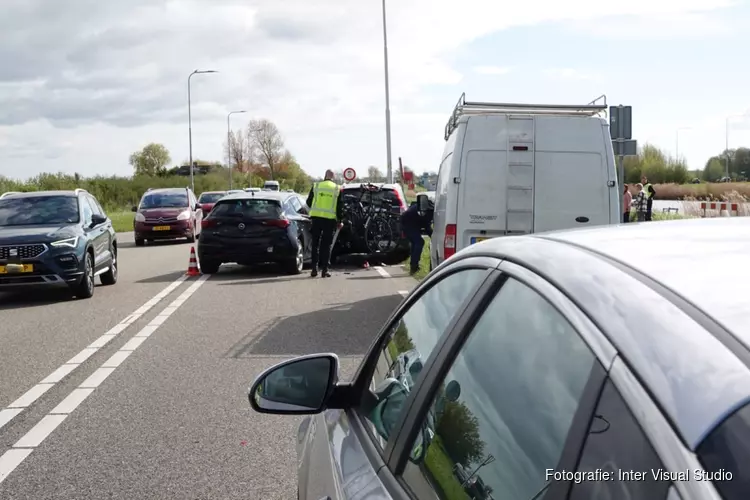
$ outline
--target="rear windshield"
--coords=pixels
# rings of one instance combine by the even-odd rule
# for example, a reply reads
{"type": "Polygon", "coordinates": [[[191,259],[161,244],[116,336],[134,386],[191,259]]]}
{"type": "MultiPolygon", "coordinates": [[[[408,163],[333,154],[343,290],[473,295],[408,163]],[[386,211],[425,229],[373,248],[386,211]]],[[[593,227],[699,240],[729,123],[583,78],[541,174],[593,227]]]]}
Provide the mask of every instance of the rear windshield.
{"type": "Polygon", "coordinates": [[[273,200],[253,199],[240,199],[238,200],[227,200],[218,202],[214,207],[210,215],[211,218],[232,216],[248,218],[277,219],[281,217],[282,213],[281,207],[278,201],[273,200]]]}
{"type": "Polygon", "coordinates": [[[158,192],[156,193],[147,193],[141,201],[140,208],[142,209],[165,208],[181,208],[189,206],[186,192],[158,192]]]}
{"type": "Polygon", "coordinates": [[[36,196],[34,197],[12,198],[0,199],[0,226],[41,225],[54,225],[79,223],[80,218],[79,213],[78,198],[70,196],[36,196]]]}
{"type": "Polygon", "coordinates": [[[221,193],[202,193],[199,198],[198,203],[215,203],[221,198],[226,195],[223,192],[221,193]]]}
{"type": "Polygon", "coordinates": [[[707,437],[697,448],[698,456],[709,476],[704,479],[711,479],[724,500],[747,500],[750,489],[750,405],[747,405],[728,418],[707,437]]]}
{"type": "MultiPolygon", "coordinates": [[[[365,193],[362,199],[363,204],[368,204],[371,200],[370,196],[372,195],[372,199],[375,205],[379,205],[395,207],[400,207],[400,203],[399,198],[395,190],[386,188],[370,193],[365,193]]],[[[357,188],[348,188],[343,191],[343,198],[345,203],[355,202],[360,199],[361,190],[358,186],[357,188]]]]}

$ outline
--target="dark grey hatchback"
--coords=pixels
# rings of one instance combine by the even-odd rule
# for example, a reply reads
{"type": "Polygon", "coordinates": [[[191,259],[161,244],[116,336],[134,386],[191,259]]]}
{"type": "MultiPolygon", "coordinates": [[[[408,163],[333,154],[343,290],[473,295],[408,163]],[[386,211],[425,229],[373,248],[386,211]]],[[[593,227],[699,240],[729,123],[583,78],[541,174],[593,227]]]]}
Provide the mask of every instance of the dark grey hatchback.
{"type": "Polygon", "coordinates": [[[644,500],[711,499],[746,500],[750,495],[750,297],[745,290],[750,279],[750,218],[641,223],[495,239],[471,246],[441,264],[403,301],[381,330],[351,382],[340,382],[338,358],[330,353],[309,355],[280,363],[259,375],[249,392],[251,406],[260,413],[307,414],[298,431],[298,497],[303,500],[336,499],[631,499],[644,500]],[[397,360],[404,352],[420,356],[419,370],[408,370],[408,384],[397,360]]]}

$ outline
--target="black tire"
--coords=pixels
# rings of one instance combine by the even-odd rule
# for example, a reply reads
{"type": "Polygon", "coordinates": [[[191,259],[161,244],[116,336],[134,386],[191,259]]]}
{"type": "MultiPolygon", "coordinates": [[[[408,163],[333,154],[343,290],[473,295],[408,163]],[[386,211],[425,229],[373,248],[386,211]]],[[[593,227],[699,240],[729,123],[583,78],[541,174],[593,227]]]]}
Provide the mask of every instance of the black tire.
{"type": "Polygon", "coordinates": [[[94,266],[94,260],[90,252],[86,252],[85,256],[84,271],[84,275],[81,280],[73,289],[74,295],[79,299],[86,299],[91,298],[94,294],[95,287],[94,266]]]}
{"type": "Polygon", "coordinates": [[[143,239],[137,239],[136,237],[135,242],[135,246],[138,247],[143,247],[145,244],[145,240],[143,239]]]}
{"type": "Polygon", "coordinates": [[[112,247],[112,261],[110,265],[110,269],[106,272],[101,275],[100,278],[102,285],[108,286],[113,285],[117,282],[118,278],[118,272],[117,251],[116,247],[112,247]]]}
{"type": "Polygon", "coordinates": [[[199,258],[200,271],[205,274],[214,274],[218,272],[221,265],[221,262],[216,261],[211,259],[199,258]]]}
{"type": "Polygon", "coordinates": [[[303,240],[297,237],[297,245],[298,249],[295,258],[286,263],[285,266],[287,274],[293,275],[297,275],[302,273],[304,266],[304,245],[303,240]]]}

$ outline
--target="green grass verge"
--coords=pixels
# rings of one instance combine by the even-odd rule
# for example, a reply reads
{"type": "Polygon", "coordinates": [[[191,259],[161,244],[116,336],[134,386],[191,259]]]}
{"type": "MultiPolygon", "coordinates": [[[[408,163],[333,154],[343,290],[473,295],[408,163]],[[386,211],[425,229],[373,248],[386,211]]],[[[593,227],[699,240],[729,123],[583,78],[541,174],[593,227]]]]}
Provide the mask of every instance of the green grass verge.
{"type": "Polygon", "coordinates": [[[427,449],[427,454],[424,461],[424,465],[428,470],[438,484],[443,493],[444,498],[452,500],[469,500],[468,496],[462,487],[459,481],[453,473],[453,463],[447,455],[443,448],[439,437],[437,435],[427,449]]]}
{"type": "Polygon", "coordinates": [[[129,232],[133,231],[133,224],[134,216],[133,212],[127,211],[129,212],[111,212],[107,214],[112,221],[113,227],[116,232],[129,232]]]}

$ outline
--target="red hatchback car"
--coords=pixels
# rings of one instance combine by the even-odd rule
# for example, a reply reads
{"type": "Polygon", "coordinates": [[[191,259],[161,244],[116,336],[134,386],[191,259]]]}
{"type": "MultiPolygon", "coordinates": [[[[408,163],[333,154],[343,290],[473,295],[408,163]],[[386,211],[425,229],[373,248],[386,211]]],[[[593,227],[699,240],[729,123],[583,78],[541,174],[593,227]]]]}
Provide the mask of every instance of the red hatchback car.
{"type": "Polygon", "coordinates": [[[165,188],[161,189],[149,189],[142,197],[138,206],[132,207],[135,214],[134,222],[135,242],[136,246],[142,246],[148,241],[186,238],[190,242],[195,242],[200,231],[203,212],[193,192],[188,188],[165,188]]]}
{"type": "Polygon", "coordinates": [[[200,194],[198,200],[198,204],[201,206],[204,218],[210,213],[214,206],[216,202],[228,193],[225,191],[208,191],[200,194]]]}

